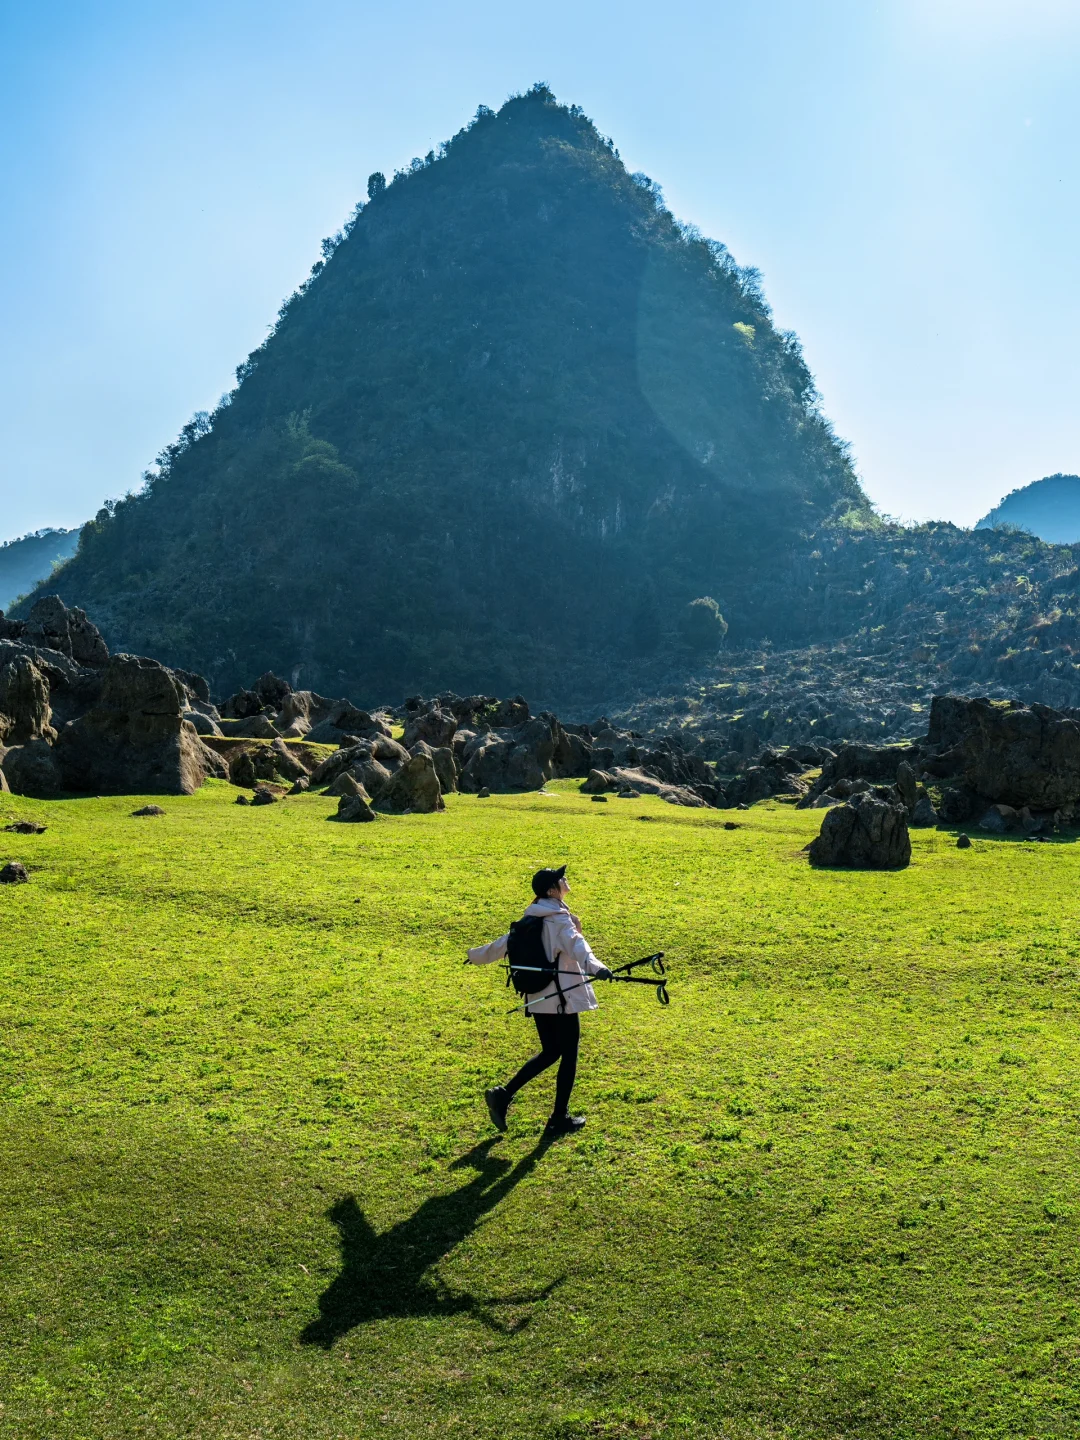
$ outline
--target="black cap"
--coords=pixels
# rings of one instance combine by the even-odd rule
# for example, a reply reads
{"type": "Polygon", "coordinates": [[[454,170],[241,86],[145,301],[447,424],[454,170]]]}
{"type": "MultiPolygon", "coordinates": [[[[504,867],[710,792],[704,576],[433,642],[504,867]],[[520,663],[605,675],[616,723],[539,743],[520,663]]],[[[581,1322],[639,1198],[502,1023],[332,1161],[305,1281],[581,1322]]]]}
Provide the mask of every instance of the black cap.
{"type": "Polygon", "coordinates": [[[536,898],[545,898],[550,890],[556,887],[565,875],[567,866],[563,865],[555,869],[542,869],[536,872],[532,878],[532,887],[536,898]]]}

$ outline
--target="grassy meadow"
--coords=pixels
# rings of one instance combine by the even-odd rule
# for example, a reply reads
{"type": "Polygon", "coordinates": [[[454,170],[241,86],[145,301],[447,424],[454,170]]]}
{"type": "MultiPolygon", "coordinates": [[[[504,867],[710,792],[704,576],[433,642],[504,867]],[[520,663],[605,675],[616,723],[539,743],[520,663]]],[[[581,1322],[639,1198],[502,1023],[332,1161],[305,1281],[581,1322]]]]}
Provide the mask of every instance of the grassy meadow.
{"type": "Polygon", "coordinates": [[[162,799],[165,817],[132,819],[137,797],[38,802],[0,795],[0,825],[20,816],[49,824],[42,836],[0,835],[0,861],[23,860],[32,883],[0,888],[0,1437],[307,1440],[440,1436],[566,1440],[698,1436],[747,1440],[1075,1436],[1080,1430],[1078,845],[982,839],[963,852],[949,833],[913,832],[913,864],[901,874],[811,872],[802,851],[822,816],[771,803],[740,814],[678,809],[648,798],[594,804],[567,781],[543,795],[448,798],[447,814],[327,824],[336,801],[309,795],[259,809],[236,807],[232,787],[214,781],[195,797],[162,799]],[[541,1143],[554,1080],[550,1072],[518,1097],[507,1137],[494,1137],[481,1096],[535,1048],[498,969],[463,968],[464,948],[501,933],[525,903],[531,870],[565,860],[593,948],[613,965],[661,947],[668,953],[672,1003],[665,1011],[645,987],[600,987],[601,1011],[586,1017],[575,1107],[590,1117],[581,1136],[541,1143]]]}

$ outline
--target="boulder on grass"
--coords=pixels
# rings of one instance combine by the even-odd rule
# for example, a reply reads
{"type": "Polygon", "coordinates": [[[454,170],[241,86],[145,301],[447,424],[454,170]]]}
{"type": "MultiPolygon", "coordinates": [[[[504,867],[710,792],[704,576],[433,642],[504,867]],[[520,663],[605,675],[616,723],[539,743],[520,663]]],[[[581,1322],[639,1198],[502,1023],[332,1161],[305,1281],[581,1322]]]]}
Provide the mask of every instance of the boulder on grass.
{"type": "Polygon", "coordinates": [[[924,792],[917,800],[911,816],[911,823],[914,827],[923,828],[935,826],[938,822],[938,815],[928,795],[924,792]]]}
{"type": "Polygon", "coordinates": [[[1026,805],[1049,811],[1080,799],[1080,723],[1040,704],[1003,708],[982,700],[968,702],[964,743],[965,760],[964,779],[968,787],[984,798],[1018,808],[1026,805]]]}
{"type": "Polygon", "coordinates": [[[18,820],[2,828],[7,832],[21,834],[40,834],[46,832],[47,826],[32,821],[18,820]]]}
{"type": "MultiPolygon", "coordinates": [[[[459,786],[463,791],[475,793],[482,789],[504,792],[539,790],[546,780],[553,777],[555,742],[551,717],[538,717],[518,725],[478,733],[463,751],[459,786]]],[[[513,708],[516,702],[505,702],[513,708]]]]}
{"type": "Polygon", "coordinates": [[[429,813],[445,810],[445,806],[439,781],[432,759],[427,755],[420,753],[414,756],[392,776],[379,797],[378,803],[381,808],[399,812],[410,811],[429,813]]]}
{"type": "Polygon", "coordinates": [[[610,773],[596,769],[591,769],[586,780],[581,787],[582,793],[597,795],[602,794],[615,788],[615,783],[610,773]]]}
{"type": "Polygon", "coordinates": [[[684,786],[667,784],[642,770],[616,767],[611,773],[611,778],[620,794],[629,794],[635,798],[643,794],[654,795],[669,803],[694,808],[708,808],[706,801],[694,791],[684,786]]]}
{"type": "Polygon", "coordinates": [[[257,786],[251,798],[250,803],[253,806],[259,806],[268,805],[278,802],[279,796],[267,786],[257,786]]]}
{"type": "Polygon", "coordinates": [[[142,807],[132,812],[133,817],[162,816],[166,814],[165,810],[161,807],[155,804],[151,804],[142,807]]]}
{"type": "Polygon", "coordinates": [[[345,771],[326,789],[325,794],[329,796],[340,797],[347,797],[353,795],[367,793],[364,787],[350,771],[345,771]]]}
{"type": "Polygon", "coordinates": [[[431,759],[439,779],[440,786],[443,794],[456,792],[457,788],[457,768],[455,763],[453,750],[448,746],[434,747],[424,740],[417,740],[409,750],[412,755],[425,754],[431,759]]]}
{"type": "Polygon", "coordinates": [[[910,862],[911,850],[906,808],[901,804],[882,800],[870,793],[854,795],[848,802],[826,811],[819,836],[808,847],[811,866],[820,867],[889,870],[903,868],[910,862]]]}
{"type": "Polygon", "coordinates": [[[979,828],[995,834],[1004,834],[1016,831],[1022,828],[1021,816],[1015,808],[1001,803],[988,807],[979,819],[979,828]]]}
{"type": "Polygon", "coordinates": [[[209,775],[222,773],[221,759],[208,750],[192,727],[183,720],[184,692],[169,670],[151,659],[122,654],[111,657],[105,666],[99,699],[94,707],[62,729],[54,750],[67,789],[101,794],[148,793],[193,794],[209,775]]]}
{"type": "Polygon", "coordinates": [[[361,791],[354,794],[343,794],[340,798],[336,815],[329,817],[342,822],[355,823],[363,823],[374,821],[378,818],[370,803],[369,797],[361,791]]]}
{"type": "Polygon", "coordinates": [[[13,861],[5,865],[0,871],[0,883],[4,884],[25,883],[29,881],[29,874],[25,866],[19,862],[13,861]]]}
{"type": "Polygon", "coordinates": [[[11,792],[23,795],[41,797],[56,796],[64,787],[63,777],[52,747],[44,740],[36,740],[27,744],[6,749],[0,764],[11,792]]]}
{"type": "Polygon", "coordinates": [[[903,761],[897,766],[896,777],[896,788],[902,802],[908,810],[909,818],[913,816],[919,799],[917,777],[914,769],[907,761],[903,761]]]}

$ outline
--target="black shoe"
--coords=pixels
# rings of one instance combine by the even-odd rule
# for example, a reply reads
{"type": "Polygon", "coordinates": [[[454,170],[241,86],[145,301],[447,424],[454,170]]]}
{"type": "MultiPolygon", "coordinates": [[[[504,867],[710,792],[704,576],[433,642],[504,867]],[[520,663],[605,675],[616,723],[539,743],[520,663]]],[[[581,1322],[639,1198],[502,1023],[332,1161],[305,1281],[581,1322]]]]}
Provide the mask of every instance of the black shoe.
{"type": "Polygon", "coordinates": [[[575,1116],[567,1114],[562,1116],[553,1115],[549,1120],[546,1127],[547,1133],[551,1135],[573,1134],[579,1131],[586,1125],[586,1116],[575,1116]]]}
{"type": "Polygon", "coordinates": [[[507,1096],[505,1088],[501,1086],[489,1088],[485,1093],[485,1099],[492,1124],[501,1132],[507,1132],[506,1113],[510,1097],[507,1096]]]}

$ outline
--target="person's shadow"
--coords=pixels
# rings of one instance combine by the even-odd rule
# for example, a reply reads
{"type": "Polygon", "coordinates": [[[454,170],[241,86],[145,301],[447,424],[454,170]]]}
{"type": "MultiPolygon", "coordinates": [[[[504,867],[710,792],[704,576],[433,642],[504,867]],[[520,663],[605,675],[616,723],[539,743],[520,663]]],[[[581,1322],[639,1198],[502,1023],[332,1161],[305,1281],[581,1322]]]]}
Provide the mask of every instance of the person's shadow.
{"type": "Polygon", "coordinates": [[[537,1292],[485,1298],[451,1290],[438,1276],[426,1273],[471,1233],[482,1216],[495,1207],[536,1165],[552,1141],[546,1134],[518,1164],[488,1154],[495,1138],[482,1142],[452,1164],[451,1169],[476,1168],[476,1178],[453,1192],[428,1198],[413,1214],[381,1235],[376,1233],[351,1195],[342,1196],[326,1213],[339,1230],[343,1268],[319,1298],[319,1318],[310,1322],[301,1333],[301,1342],[330,1349],[336,1340],[361,1324],[385,1317],[446,1316],[467,1313],[505,1334],[522,1329],[529,1317],[504,1323],[495,1312],[498,1308],[534,1305],[551,1294],[562,1277],[537,1292]]]}

